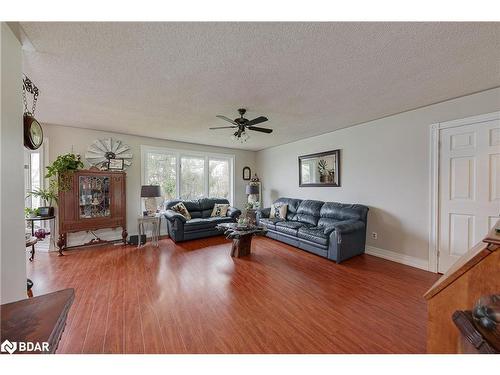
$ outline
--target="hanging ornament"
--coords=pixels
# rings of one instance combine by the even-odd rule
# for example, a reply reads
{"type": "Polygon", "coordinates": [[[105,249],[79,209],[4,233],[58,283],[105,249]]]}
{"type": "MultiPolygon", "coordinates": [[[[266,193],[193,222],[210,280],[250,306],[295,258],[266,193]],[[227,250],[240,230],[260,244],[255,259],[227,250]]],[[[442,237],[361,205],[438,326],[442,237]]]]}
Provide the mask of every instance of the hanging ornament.
{"type": "Polygon", "coordinates": [[[23,117],[24,131],[24,144],[28,149],[35,150],[41,146],[43,142],[43,131],[39,122],[35,119],[34,115],[36,107],[37,99],[39,95],[39,90],[25,74],[23,81],[23,93],[24,113],[23,117]],[[28,103],[27,96],[28,94],[33,96],[31,112],[28,109],[28,103]]]}

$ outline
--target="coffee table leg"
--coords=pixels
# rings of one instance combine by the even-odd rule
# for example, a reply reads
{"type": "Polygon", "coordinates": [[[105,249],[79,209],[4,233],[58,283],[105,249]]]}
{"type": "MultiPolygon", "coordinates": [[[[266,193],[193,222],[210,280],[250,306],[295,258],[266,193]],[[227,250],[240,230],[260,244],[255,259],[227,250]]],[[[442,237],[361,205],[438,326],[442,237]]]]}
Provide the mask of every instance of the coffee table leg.
{"type": "Polygon", "coordinates": [[[234,238],[233,241],[231,255],[233,257],[242,257],[247,256],[251,254],[251,247],[252,235],[248,235],[237,238],[234,238]]]}

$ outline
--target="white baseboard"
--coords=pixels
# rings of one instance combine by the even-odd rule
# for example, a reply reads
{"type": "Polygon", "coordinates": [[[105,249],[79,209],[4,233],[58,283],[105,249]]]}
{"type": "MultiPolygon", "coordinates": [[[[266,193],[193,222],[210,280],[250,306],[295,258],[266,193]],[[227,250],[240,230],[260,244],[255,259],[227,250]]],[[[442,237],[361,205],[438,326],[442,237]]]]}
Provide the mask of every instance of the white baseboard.
{"type": "Polygon", "coordinates": [[[382,249],[375,247],[366,245],[365,249],[365,253],[374,256],[410,266],[428,271],[429,267],[428,261],[422,259],[388,250],[382,249]]]}

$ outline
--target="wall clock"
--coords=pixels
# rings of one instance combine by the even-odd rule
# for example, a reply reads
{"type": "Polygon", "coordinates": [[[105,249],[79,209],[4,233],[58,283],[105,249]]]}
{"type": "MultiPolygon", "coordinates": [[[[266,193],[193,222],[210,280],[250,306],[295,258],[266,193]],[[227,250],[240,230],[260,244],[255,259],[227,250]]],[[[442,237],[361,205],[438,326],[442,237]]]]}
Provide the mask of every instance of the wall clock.
{"type": "Polygon", "coordinates": [[[27,113],[25,113],[23,117],[24,129],[24,144],[28,149],[35,150],[41,146],[43,142],[43,131],[41,126],[37,120],[32,116],[27,113]]]}
{"type": "Polygon", "coordinates": [[[109,165],[109,161],[113,159],[123,159],[123,163],[124,169],[132,164],[133,154],[129,152],[131,147],[123,143],[119,140],[116,140],[112,138],[106,138],[108,139],[96,140],[88,147],[85,157],[88,162],[94,166],[101,169],[107,169],[109,165]]]}
{"type": "Polygon", "coordinates": [[[41,125],[34,117],[39,91],[38,87],[26,76],[24,76],[22,89],[24,108],[23,122],[24,134],[24,144],[26,148],[33,150],[39,149],[43,142],[43,131],[41,125]],[[33,95],[31,112],[28,110],[28,95],[33,95]]]}

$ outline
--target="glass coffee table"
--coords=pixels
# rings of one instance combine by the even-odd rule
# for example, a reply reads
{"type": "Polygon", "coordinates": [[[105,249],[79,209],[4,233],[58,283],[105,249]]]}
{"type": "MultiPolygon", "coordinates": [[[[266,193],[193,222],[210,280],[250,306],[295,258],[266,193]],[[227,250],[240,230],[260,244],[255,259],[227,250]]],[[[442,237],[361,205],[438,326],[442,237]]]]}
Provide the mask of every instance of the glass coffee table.
{"type": "Polygon", "coordinates": [[[224,234],[228,239],[232,239],[233,243],[232,244],[231,257],[242,257],[250,255],[251,251],[251,243],[253,236],[258,235],[264,235],[267,231],[266,227],[261,226],[249,225],[243,226],[239,226],[235,223],[222,223],[218,224],[216,228],[224,232],[224,234]]]}

